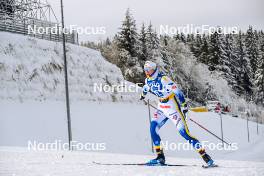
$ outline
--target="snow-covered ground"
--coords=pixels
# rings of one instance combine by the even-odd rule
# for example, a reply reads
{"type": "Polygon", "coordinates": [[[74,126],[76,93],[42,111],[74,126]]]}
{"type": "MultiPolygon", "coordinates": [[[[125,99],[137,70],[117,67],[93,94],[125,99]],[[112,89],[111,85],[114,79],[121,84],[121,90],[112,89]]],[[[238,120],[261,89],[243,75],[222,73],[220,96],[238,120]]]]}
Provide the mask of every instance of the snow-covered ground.
{"type": "MultiPolygon", "coordinates": [[[[118,103],[76,102],[71,102],[71,108],[72,130],[73,140],[83,143],[105,143],[106,150],[102,152],[133,154],[151,154],[148,114],[148,110],[146,106],[142,104],[118,103]]],[[[11,101],[0,101],[0,108],[1,112],[0,121],[0,146],[28,146],[28,141],[34,141],[48,143],[59,139],[63,142],[67,142],[67,123],[65,111],[65,103],[53,101],[47,102],[38,102],[32,101],[22,103],[11,101]]],[[[264,152],[263,154],[264,143],[263,139],[264,133],[264,125],[258,125],[259,134],[257,134],[257,125],[253,122],[249,122],[250,142],[247,141],[247,125],[245,120],[224,115],[223,116],[224,139],[232,144],[236,147],[229,150],[213,150],[208,152],[212,154],[214,158],[219,159],[243,160],[264,161],[264,152]],[[239,150],[230,150],[237,148],[239,150]]],[[[164,152],[169,156],[194,158],[198,157],[197,153],[191,150],[185,151],[182,145],[175,149],[175,144],[180,143],[186,143],[178,133],[173,125],[168,121],[160,131],[164,144],[169,144],[170,147],[164,152]]],[[[216,113],[191,113],[190,117],[198,122],[219,136],[221,136],[220,127],[220,118],[216,113]]],[[[206,146],[209,142],[216,144],[221,142],[213,136],[209,134],[192,122],[188,120],[188,124],[192,135],[205,142],[206,146]]]]}
{"type": "MultiPolygon", "coordinates": [[[[91,161],[97,161],[109,163],[142,163],[153,157],[151,150],[149,128],[148,109],[143,103],[138,101],[139,93],[94,92],[93,87],[94,83],[106,85],[117,85],[125,81],[119,68],[105,60],[98,51],[69,44],[67,44],[69,69],[72,129],[73,140],[82,144],[89,144],[94,147],[88,151],[76,151],[76,146],[74,152],[62,151],[27,151],[28,143],[36,141],[39,145],[56,142],[67,143],[67,123],[64,96],[63,63],[62,59],[61,44],[8,33],[0,32],[0,137],[0,175],[24,176],[33,175],[45,176],[70,175],[150,175],[193,175],[264,175],[264,170],[264,143],[263,139],[264,133],[264,126],[259,124],[257,133],[257,124],[249,121],[250,143],[247,138],[247,125],[245,120],[223,115],[224,139],[233,144],[236,150],[211,149],[207,147],[208,152],[221,167],[205,170],[200,167],[189,166],[183,167],[154,167],[120,166],[102,166],[94,165],[91,161]]],[[[191,149],[184,149],[185,142],[170,121],[159,131],[163,140],[168,163],[175,164],[202,165],[202,161],[196,152],[191,149]]],[[[220,129],[220,120],[218,115],[214,113],[190,113],[190,117],[200,123],[219,136],[221,136],[220,129]]],[[[219,144],[220,141],[203,130],[192,122],[188,121],[191,134],[207,144],[219,144]]]]}
{"type": "MultiPolygon", "coordinates": [[[[250,143],[247,142],[246,120],[223,116],[224,137],[228,142],[237,143],[238,150],[233,151],[207,150],[221,167],[208,170],[200,168],[203,163],[195,151],[171,148],[165,151],[168,163],[177,164],[199,165],[199,167],[160,167],[120,166],[102,166],[94,165],[91,161],[96,161],[110,163],[133,163],[144,162],[153,157],[150,147],[150,143],[148,115],[147,107],[142,104],[117,103],[79,102],[72,102],[72,118],[73,140],[83,143],[105,143],[105,151],[77,151],[71,152],[63,151],[27,151],[28,140],[46,143],[58,140],[67,143],[67,123],[65,113],[65,106],[63,102],[53,101],[47,102],[38,102],[32,101],[22,103],[11,101],[0,101],[1,110],[0,123],[0,149],[0,175],[51,175],[123,175],[180,175],[188,172],[188,175],[264,175],[264,156],[263,152],[264,144],[263,138],[264,134],[264,129],[263,125],[259,125],[259,135],[256,134],[256,124],[252,122],[249,123],[250,133],[250,143]],[[14,146],[20,146],[23,148],[18,148],[14,146]]],[[[192,118],[220,136],[220,120],[216,113],[190,113],[192,118]]],[[[180,136],[173,125],[168,121],[161,130],[162,141],[176,144],[185,142],[180,136]]],[[[216,144],[220,142],[190,121],[188,121],[191,133],[202,141],[208,141],[216,144]]]]}
{"type": "Polygon", "coordinates": [[[213,175],[224,176],[262,176],[264,173],[264,162],[235,161],[225,160],[218,160],[219,168],[206,169],[200,168],[201,161],[197,159],[167,158],[168,163],[184,164],[188,166],[170,167],[159,167],[137,166],[106,166],[93,164],[93,161],[113,163],[140,163],[152,157],[151,156],[141,155],[111,154],[88,152],[70,152],[66,151],[62,152],[47,151],[43,152],[30,152],[23,149],[11,148],[0,148],[0,175],[7,176],[86,176],[181,176],[185,175],[192,176],[209,176],[213,175]],[[191,166],[193,165],[199,165],[197,166],[191,166]]]}

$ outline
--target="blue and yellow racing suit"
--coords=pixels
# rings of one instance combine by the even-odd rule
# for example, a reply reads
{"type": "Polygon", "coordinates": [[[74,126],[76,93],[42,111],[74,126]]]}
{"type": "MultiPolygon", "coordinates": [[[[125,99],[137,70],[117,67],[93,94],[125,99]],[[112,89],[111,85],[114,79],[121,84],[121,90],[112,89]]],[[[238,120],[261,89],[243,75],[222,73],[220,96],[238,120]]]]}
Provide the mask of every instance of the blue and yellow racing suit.
{"type": "Polygon", "coordinates": [[[157,110],[151,120],[150,131],[153,143],[156,150],[161,148],[160,143],[161,139],[158,133],[159,130],[167,121],[169,119],[174,123],[181,136],[184,138],[200,153],[200,150],[203,150],[201,145],[199,141],[195,137],[190,134],[188,127],[186,123],[185,116],[181,110],[181,105],[185,104],[185,99],[183,93],[172,80],[161,72],[160,73],[157,69],[153,76],[145,78],[145,84],[143,87],[142,96],[145,96],[149,92],[150,92],[160,98],[158,105],[157,110]]]}

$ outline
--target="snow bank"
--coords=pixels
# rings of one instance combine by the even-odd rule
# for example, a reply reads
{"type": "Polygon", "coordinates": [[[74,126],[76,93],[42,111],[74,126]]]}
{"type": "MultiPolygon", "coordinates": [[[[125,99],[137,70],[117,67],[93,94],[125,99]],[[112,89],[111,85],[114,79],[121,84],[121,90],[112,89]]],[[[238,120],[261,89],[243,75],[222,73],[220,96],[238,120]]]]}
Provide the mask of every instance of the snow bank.
{"type": "MultiPolygon", "coordinates": [[[[4,32],[0,32],[0,88],[0,99],[16,99],[23,100],[27,99],[34,100],[43,100],[47,99],[52,100],[63,100],[65,96],[63,62],[62,51],[62,47],[61,43],[37,39],[26,36],[4,32]]],[[[122,83],[130,85],[132,84],[126,81],[125,81],[119,68],[105,60],[98,51],[91,49],[71,44],[67,44],[68,71],[69,75],[69,88],[71,101],[72,100],[105,101],[124,101],[126,102],[138,100],[138,95],[139,94],[113,91],[109,91],[106,88],[104,92],[94,91],[94,84],[106,86],[121,85],[122,83]]]]}

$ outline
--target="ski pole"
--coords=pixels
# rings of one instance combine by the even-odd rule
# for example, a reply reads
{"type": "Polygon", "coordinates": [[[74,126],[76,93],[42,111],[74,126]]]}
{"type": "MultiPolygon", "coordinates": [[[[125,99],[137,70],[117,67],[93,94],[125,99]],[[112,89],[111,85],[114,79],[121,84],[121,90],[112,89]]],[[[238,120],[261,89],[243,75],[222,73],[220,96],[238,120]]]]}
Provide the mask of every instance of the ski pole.
{"type": "Polygon", "coordinates": [[[227,142],[224,140],[223,140],[219,137],[204,127],[197,122],[190,118],[189,117],[190,120],[203,129],[215,137],[228,145],[232,145],[231,144],[227,142]]]}
{"type": "MultiPolygon", "coordinates": [[[[150,107],[149,98],[147,102],[148,104],[148,110],[149,120],[149,124],[151,124],[151,116],[150,107]]],[[[154,150],[153,141],[151,137],[151,145],[152,153],[154,153],[154,150]]]]}
{"type": "MultiPolygon", "coordinates": [[[[231,144],[223,140],[212,132],[210,131],[206,128],[201,125],[197,122],[195,121],[191,118],[189,118],[190,120],[203,129],[215,137],[228,145],[232,145],[231,144]]],[[[148,105],[157,110],[158,110],[156,107],[151,104],[148,105]]],[[[143,100],[145,104],[149,103],[145,100],[143,100]]]]}

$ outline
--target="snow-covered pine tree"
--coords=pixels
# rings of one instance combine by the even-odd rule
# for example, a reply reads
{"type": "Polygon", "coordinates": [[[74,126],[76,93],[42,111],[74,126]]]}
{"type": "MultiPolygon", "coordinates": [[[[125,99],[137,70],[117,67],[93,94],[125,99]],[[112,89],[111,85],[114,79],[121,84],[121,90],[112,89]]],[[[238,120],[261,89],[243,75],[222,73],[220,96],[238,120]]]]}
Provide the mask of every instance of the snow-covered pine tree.
{"type": "Polygon", "coordinates": [[[111,41],[107,36],[105,43],[106,47],[107,46],[111,45],[111,41]]]}
{"type": "Polygon", "coordinates": [[[138,36],[136,27],[136,23],[132,15],[131,14],[129,9],[127,9],[124,20],[122,23],[122,28],[121,26],[120,31],[118,34],[118,45],[120,49],[124,49],[125,50],[129,53],[131,57],[136,57],[137,53],[137,48],[138,36]]]}
{"type": "Polygon", "coordinates": [[[160,43],[162,43],[162,45],[166,47],[167,46],[170,39],[171,38],[167,35],[163,35],[165,36],[161,36],[160,39],[160,43]]]}
{"type": "Polygon", "coordinates": [[[147,36],[145,25],[144,22],[141,27],[140,33],[139,36],[139,51],[138,55],[139,54],[138,58],[139,58],[140,65],[143,66],[144,62],[148,59],[148,55],[147,36]]]}
{"type": "Polygon", "coordinates": [[[261,38],[260,39],[259,56],[257,63],[257,69],[256,71],[254,84],[255,86],[255,100],[257,104],[262,104],[260,105],[264,106],[264,39],[263,37],[264,35],[260,35],[261,38]]]}
{"type": "Polygon", "coordinates": [[[209,63],[209,68],[212,72],[213,71],[217,69],[220,70],[222,69],[226,61],[227,60],[226,55],[224,48],[224,42],[223,33],[222,35],[220,29],[217,30],[219,31],[215,31],[210,37],[209,54],[209,60],[208,65],[209,63]],[[222,68],[221,67],[222,65],[222,68]]]}
{"type": "Polygon", "coordinates": [[[103,56],[110,62],[114,64],[119,66],[120,59],[119,55],[120,57],[120,50],[118,46],[118,38],[116,34],[111,41],[109,38],[106,39],[105,44],[100,50],[103,56]]]}
{"type": "Polygon", "coordinates": [[[159,39],[155,30],[154,30],[152,25],[151,22],[150,23],[147,29],[147,38],[148,48],[152,50],[154,49],[158,49],[159,45],[159,39]]]}
{"type": "Polygon", "coordinates": [[[195,38],[194,34],[192,32],[191,34],[187,34],[187,38],[186,41],[189,42],[194,42],[195,38]]]}
{"type": "Polygon", "coordinates": [[[177,40],[181,41],[180,35],[177,30],[177,34],[173,36],[174,41],[175,40],[177,40]]]}
{"type": "Polygon", "coordinates": [[[155,58],[159,56],[161,54],[158,51],[160,44],[158,36],[155,30],[154,30],[152,25],[151,22],[150,23],[147,29],[146,39],[147,39],[148,58],[150,60],[154,60],[155,62],[155,58]]]}
{"type": "Polygon", "coordinates": [[[193,33],[189,34],[187,34],[186,42],[188,45],[192,53],[195,53],[195,38],[193,33]]]}
{"type": "Polygon", "coordinates": [[[198,57],[198,60],[203,63],[208,65],[209,63],[209,51],[208,36],[205,34],[203,34],[202,39],[202,41],[199,53],[200,53],[198,57]]]}
{"type": "Polygon", "coordinates": [[[246,95],[249,101],[251,94],[252,96],[252,88],[251,69],[251,65],[247,54],[246,49],[243,38],[243,35],[241,31],[240,31],[238,35],[236,47],[235,52],[238,59],[239,66],[238,69],[238,74],[236,77],[237,82],[237,86],[235,89],[239,96],[240,95],[246,95]]]}
{"type": "Polygon", "coordinates": [[[193,48],[192,53],[193,51],[194,56],[198,58],[198,60],[200,60],[199,58],[201,54],[202,50],[203,43],[201,35],[198,33],[197,32],[193,46],[193,48]]]}
{"type": "Polygon", "coordinates": [[[136,28],[136,23],[133,17],[130,13],[130,9],[127,9],[124,20],[122,23],[122,28],[121,26],[120,31],[117,36],[117,37],[119,52],[118,65],[120,68],[126,80],[139,83],[144,81],[144,76],[142,67],[139,62],[138,57],[139,46],[137,29],[136,28]]]}
{"type": "Polygon", "coordinates": [[[171,72],[171,64],[172,58],[171,54],[168,50],[169,45],[171,41],[171,40],[175,40],[176,39],[172,39],[170,36],[166,35],[161,35],[160,38],[160,48],[159,50],[161,59],[159,65],[162,66],[163,70],[163,72],[164,72],[170,76],[172,76],[168,73],[171,72]]]}
{"type": "Polygon", "coordinates": [[[181,32],[180,35],[180,40],[184,43],[186,43],[186,38],[185,34],[181,32]]]}
{"type": "Polygon", "coordinates": [[[256,74],[257,66],[258,54],[259,54],[257,42],[257,37],[254,32],[252,26],[249,26],[249,29],[247,31],[245,41],[246,51],[249,58],[252,70],[252,75],[254,79],[255,72],[256,74]]]}
{"type": "Polygon", "coordinates": [[[232,34],[227,34],[223,37],[225,37],[224,48],[225,52],[224,55],[226,56],[221,58],[220,69],[222,72],[222,73],[230,86],[234,89],[236,87],[237,87],[236,75],[238,75],[238,68],[239,66],[237,60],[237,56],[235,52],[234,42],[234,38],[232,34]]]}

